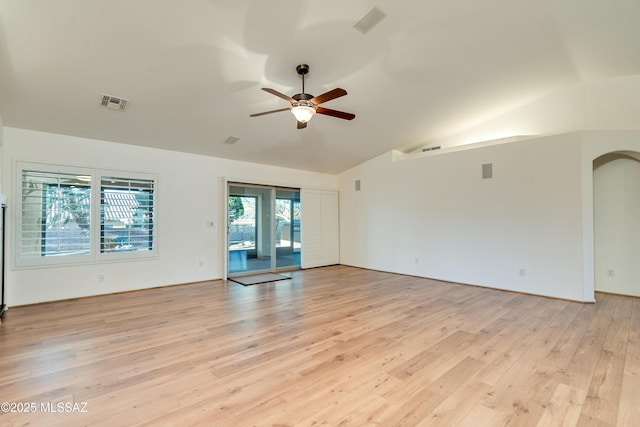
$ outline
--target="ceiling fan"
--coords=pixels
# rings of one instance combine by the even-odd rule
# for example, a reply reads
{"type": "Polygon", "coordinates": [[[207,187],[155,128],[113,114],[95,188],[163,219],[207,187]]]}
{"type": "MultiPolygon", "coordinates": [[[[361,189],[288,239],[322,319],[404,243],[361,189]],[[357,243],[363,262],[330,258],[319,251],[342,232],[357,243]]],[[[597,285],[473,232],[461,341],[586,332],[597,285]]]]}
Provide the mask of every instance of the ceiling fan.
{"type": "Polygon", "coordinates": [[[354,119],[356,115],[318,106],[323,103],[348,94],[344,89],[337,88],[314,97],[315,96],[305,93],[304,79],[309,70],[309,65],[305,64],[301,64],[296,67],[297,72],[302,78],[302,93],[295,94],[291,97],[275,90],[270,88],[263,88],[261,89],[279,97],[291,103],[291,107],[283,108],[250,115],[250,118],[282,111],[290,110],[296,118],[297,122],[297,129],[301,129],[306,128],[309,120],[317,113],[348,120],[354,119]]]}

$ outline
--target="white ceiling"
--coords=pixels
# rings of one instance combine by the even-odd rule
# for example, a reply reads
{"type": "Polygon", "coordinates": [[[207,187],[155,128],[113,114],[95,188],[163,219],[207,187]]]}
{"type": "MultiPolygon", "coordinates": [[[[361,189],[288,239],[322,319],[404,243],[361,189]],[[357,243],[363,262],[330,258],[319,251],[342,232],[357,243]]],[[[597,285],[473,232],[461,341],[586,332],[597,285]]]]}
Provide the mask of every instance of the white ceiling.
{"type": "Polygon", "coordinates": [[[17,127],[316,171],[337,173],[392,149],[404,149],[442,141],[455,141],[454,137],[526,106],[575,87],[622,76],[640,76],[640,1],[636,0],[378,0],[267,0],[106,0],[0,0],[0,116],[6,126],[17,127]],[[289,106],[285,101],[259,89],[266,86],[291,95],[300,92],[300,80],[294,67],[302,62],[311,65],[305,91],[315,95],[340,86],[350,94],[322,106],[357,114],[352,122],[316,114],[307,128],[299,131],[289,111],[252,118],[248,114],[289,106]],[[388,17],[365,36],[352,27],[375,5],[388,17]],[[98,107],[102,93],[130,99],[129,108],[123,113],[98,107]],[[223,144],[229,135],[240,139],[235,145],[223,144]]]}

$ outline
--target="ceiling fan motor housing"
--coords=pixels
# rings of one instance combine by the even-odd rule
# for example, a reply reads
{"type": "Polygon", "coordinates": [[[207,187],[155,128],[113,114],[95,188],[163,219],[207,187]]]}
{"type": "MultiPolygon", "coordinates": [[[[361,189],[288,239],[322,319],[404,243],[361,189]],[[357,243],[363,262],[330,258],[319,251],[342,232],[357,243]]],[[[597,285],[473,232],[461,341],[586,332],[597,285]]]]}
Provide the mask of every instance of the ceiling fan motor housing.
{"type": "Polygon", "coordinates": [[[299,93],[292,96],[293,99],[299,102],[300,101],[308,101],[312,99],[313,97],[314,96],[306,93],[299,93]]]}
{"type": "Polygon", "coordinates": [[[302,76],[307,74],[308,73],[310,68],[308,64],[301,64],[296,67],[296,69],[297,73],[302,76]]]}

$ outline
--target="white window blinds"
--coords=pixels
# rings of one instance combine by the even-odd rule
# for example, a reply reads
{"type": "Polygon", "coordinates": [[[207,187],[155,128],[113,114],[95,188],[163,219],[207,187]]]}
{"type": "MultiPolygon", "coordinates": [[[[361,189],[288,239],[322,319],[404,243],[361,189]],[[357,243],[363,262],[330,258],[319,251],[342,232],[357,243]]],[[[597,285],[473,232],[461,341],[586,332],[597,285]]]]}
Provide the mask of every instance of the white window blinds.
{"type": "Polygon", "coordinates": [[[147,259],[157,256],[156,229],[156,175],[145,173],[105,170],[46,164],[18,162],[16,174],[17,182],[16,205],[16,248],[14,261],[16,267],[34,267],[143,258],[147,259]]]}
{"type": "Polygon", "coordinates": [[[100,219],[100,253],[153,251],[155,243],[155,228],[154,224],[155,206],[155,184],[153,180],[139,179],[133,179],[111,176],[101,176],[100,219]]]}
{"type": "Polygon", "coordinates": [[[89,254],[91,251],[91,176],[86,175],[28,170],[22,170],[21,179],[21,221],[18,240],[20,257],[24,259],[32,258],[89,254]]]}

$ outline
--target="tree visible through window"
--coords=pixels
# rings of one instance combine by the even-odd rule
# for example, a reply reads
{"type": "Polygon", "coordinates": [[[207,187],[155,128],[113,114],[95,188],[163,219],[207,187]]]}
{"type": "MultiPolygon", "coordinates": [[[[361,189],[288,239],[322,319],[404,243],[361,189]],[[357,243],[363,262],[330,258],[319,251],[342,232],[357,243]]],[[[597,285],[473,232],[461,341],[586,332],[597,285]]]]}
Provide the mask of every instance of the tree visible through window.
{"type": "Polygon", "coordinates": [[[17,203],[19,218],[16,234],[16,267],[89,262],[103,260],[145,258],[156,256],[155,229],[155,175],[132,172],[131,177],[94,169],[18,162],[18,176],[21,183],[17,203]]]}
{"type": "Polygon", "coordinates": [[[41,172],[24,170],[22,174],[22,223],[20,243],[20,255],[24,258],[65,255],[86,254],[91,253],[91,177],[80,175],[41,172]]]}
{"type": "Polygon", "coordinates": [[[242,197],[236,196],[229,196],[229,204],[228,209],[229,223],[231,223],[242,216],[244,213],[244,207],[242,197]]]}

